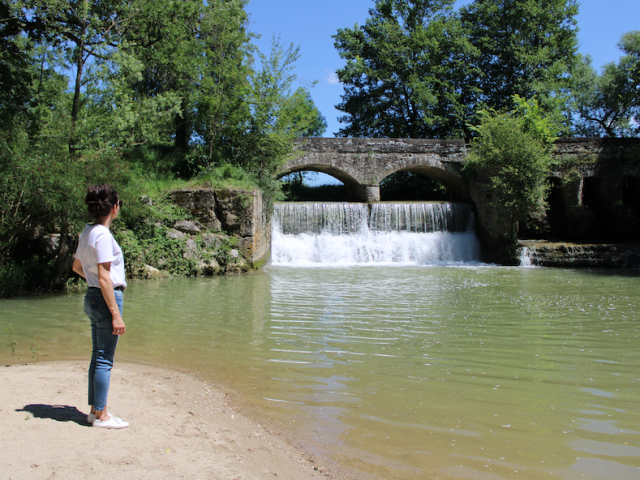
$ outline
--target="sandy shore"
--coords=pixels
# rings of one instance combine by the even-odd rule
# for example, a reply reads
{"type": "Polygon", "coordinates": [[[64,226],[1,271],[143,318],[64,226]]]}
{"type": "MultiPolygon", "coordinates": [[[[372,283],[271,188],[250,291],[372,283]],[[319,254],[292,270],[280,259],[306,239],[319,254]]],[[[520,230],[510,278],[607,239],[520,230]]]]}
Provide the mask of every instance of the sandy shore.
{"type": "Polygon", "coordinates": [[[187,478],[226,479],[266,479],[271,478],[296,480],[332,478],[310,458],[261,425],[239,414],[224,393],[190,375],[148,366],[118,363],[112,373],[109,410],[132,424],[125,430],[111,430],[93,428],[86,423],[86,387],[87,365],[79,362],[57,362],[0,367],[0,470],[4,479],[47,479],[51,478],[78,479],[164,479],[187,478]]]}

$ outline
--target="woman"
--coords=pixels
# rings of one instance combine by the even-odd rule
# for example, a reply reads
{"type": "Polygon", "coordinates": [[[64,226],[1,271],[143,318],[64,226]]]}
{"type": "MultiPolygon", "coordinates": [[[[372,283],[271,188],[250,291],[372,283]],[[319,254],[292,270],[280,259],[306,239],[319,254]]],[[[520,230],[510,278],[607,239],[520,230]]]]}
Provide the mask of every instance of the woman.
{"type": "Polygon", "coordinates": [[[107,185],[89,186],[85,200],[90,215],[95,218],[95,222],[86,226],[80,237],[73,263],[73,271],[86,279],[89,287],[85,300],[85,311],[91,322],[93,347],[88,380],[88,402],[92,409],[86,420],[95,427],[119,429],[129,427],[128,423],[110,414],[107,410],[107,399],[114,356],[119,336],[125,334],[125,325],[122,318],[123,293],[126,286],[123,253],[110,231],[110,226],[118,215],[122,204],[115,190],[107,185]]]}

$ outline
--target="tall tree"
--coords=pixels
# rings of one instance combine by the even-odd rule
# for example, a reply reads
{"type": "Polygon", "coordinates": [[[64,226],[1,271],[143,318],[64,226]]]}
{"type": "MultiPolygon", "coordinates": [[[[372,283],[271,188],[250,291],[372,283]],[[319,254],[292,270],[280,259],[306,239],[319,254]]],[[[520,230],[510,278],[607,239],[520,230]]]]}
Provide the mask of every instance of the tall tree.
{"type": "Polygon", "coordinates": [[[469,91],[470,60],[477,55],[461,33],[461,26],[452,11],[453,0],[418,0],[410,2],[402,0],[377,0],[364,26],[355,25],[352,29],[340,29],[334,37],[335,46],[347,64],[336,72],[346,91],[337,108],[346,114],[339,119],[346,124],[337,134],[343,136],[388,137],[432,137],[443,138],[464,136],[468,117],[469,91]]]}
{"type": "Polygon", "coordinates": [[[514,94],[529,99],[535,98],[546,112],[564,112],[571,84],[569,77],[578,61],[577,50],[577,32],[575,16],[579,13],[576,0],[477,0],[460,10],[461,19],[470,42],[478,51],[476,66],[481,73],[473,81],[479,92],[475,100],[479,108],[507,109],[514,94]]]}
{"type": "Polygon", "coordinates": [[[250,92],[251,58],[252,49],[249,42],[251,37],[247,30],[248,17],[244,9],[246,0],[228,0],[212,3],[206,8],[203,23],[201,40],[204,48],[204,62],[200,84],[197,94],[197,108],[196,131],[207,146],[209,159],[229,157],[233,148],[234,138],[244,133],[243,129],[250,114],[249,101],[250,92]]]}

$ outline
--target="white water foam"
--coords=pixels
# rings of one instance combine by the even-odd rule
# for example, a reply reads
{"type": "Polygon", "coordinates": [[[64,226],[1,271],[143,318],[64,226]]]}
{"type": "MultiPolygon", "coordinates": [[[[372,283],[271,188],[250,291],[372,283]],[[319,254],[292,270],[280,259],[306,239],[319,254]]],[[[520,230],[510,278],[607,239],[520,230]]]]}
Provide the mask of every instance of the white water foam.
{"type": "Polygon", "coordinates": [[[520,257],[520,266],[523,267],[533,267],[530,256],[530,252],[528,248],[527,247],[523,247],[521,248],[520,257]]]}
{"type": "Polygon", "coordinates": [[[473,215],[468,206],[435,202],[415,204],[374,204],[370,220],[367,205],[362,204],[298,203],[277,204],[274,215],[272,238],[272,265],[307,267],[314,266],[391,265],[399,266],[478,263],[480,258],[479,244],[473,229],[473,215]],[[451,231],[445,231],[448,224],[451,231]]]}

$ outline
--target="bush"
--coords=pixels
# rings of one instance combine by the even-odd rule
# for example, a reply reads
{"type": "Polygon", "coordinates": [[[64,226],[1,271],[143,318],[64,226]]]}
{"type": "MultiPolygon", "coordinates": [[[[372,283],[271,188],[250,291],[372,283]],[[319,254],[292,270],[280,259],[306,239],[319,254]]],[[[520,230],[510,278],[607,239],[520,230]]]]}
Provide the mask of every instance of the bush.
{"type": "Polygon", "coordinates": [[[509,255],[514,253],[517,243],[518,223],[529,221],[530,214],[542,208],[548,187],[546,179],[550,163],[554,129],[551,123],[539,113],[536,101],[526,102],[515,96],[516,107],[513,111],[505,113],[490,111],[481,112],[482,123],[472,129],[479,135],[472,142],[472,149],[463,171],[466,176],[475,176],[479,184],[491,192],[493,202],[497,207],[498,217],[497,222],[504,234],[504,247],[509,255]]]}

